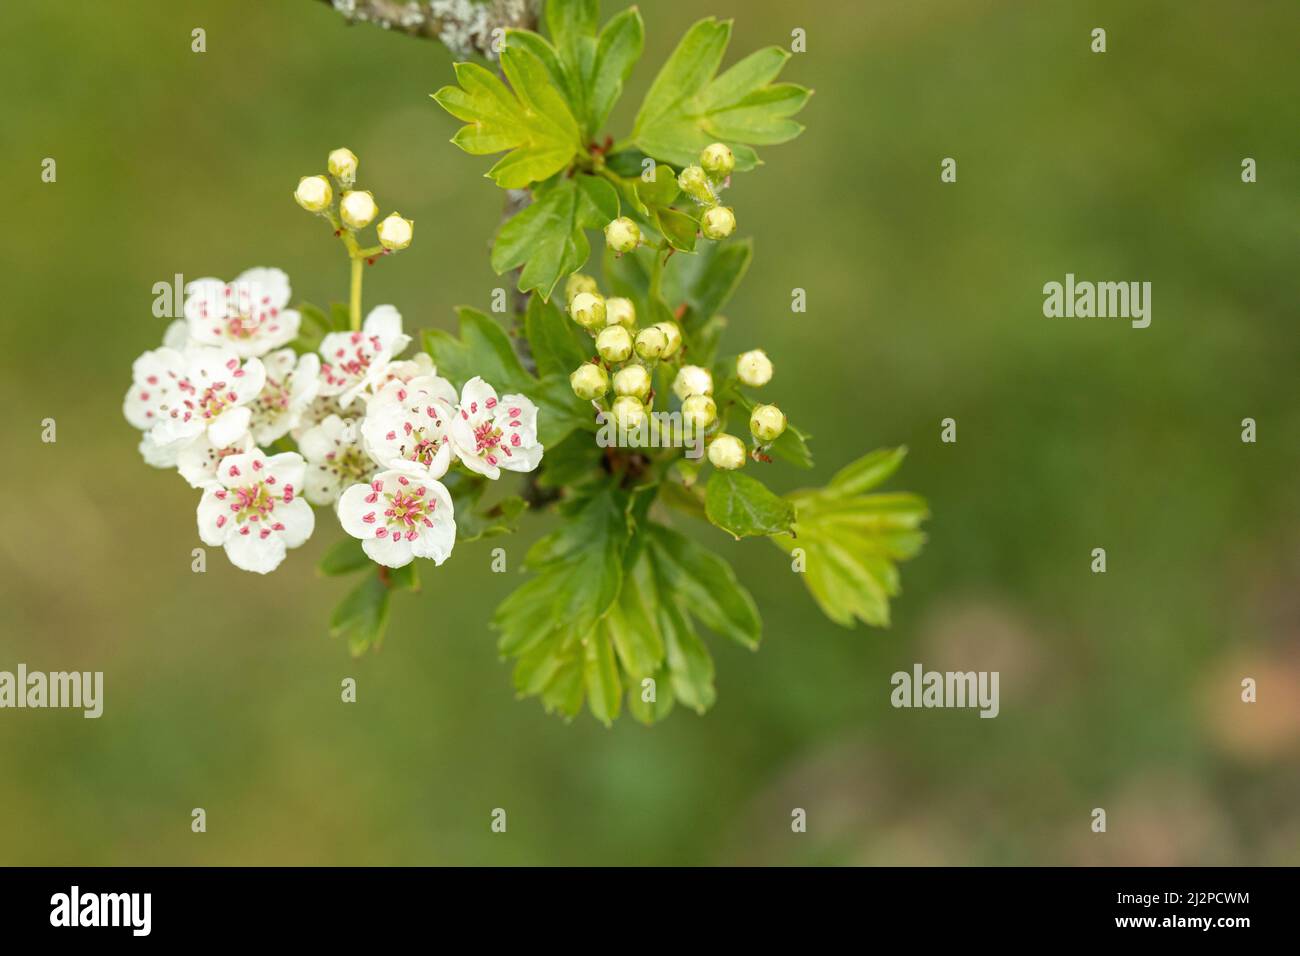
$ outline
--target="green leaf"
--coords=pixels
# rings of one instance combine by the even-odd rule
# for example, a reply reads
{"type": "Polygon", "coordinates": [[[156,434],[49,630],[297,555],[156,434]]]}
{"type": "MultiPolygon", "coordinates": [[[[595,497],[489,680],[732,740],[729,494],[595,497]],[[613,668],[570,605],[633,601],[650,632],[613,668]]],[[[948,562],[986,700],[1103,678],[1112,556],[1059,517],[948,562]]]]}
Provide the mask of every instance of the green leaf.
{"type": "Polygon", "coordinates": [[[335,610],[330,620],[330,635],[345,639],[353,657],[359,656],[370,648],[380,646],[388,623],[390,590],[376,573],[364,578],[342,601],[335,610]]]}
{"type": "Polygon", "coordinates": [[[681,535],[645,518],[655,490],[631,494],[608,483],[565,506],[568,521],[529,551],[527,566],[538,573],[501,603],[493,622],[501,632],[500,653],[515,658],[514,683],[520,694],[540,696],[547,709],[573,715],[584,698],[594,717],[607,724],[618,716],[625,690],[629,710],[636,719],[648,724],[667,715],[677,700],[702,713],[715,699],[713,663],[693,621],[753,649],[759,640],[761,625],[753,600],[723,559],[681,535]],[[645,681],[653,679],[654,701],[643,700],[650,688],[645,681]]]}
{"type": "Polygon", "coordinates": [[[705,500],[706,513],[710,522],[738,538],[746,536],[790,534],[796,511],[789,502],[773,493],[757,480],[736,470],[715,469],[707,484],[705,500]]]}
{"type": "Polygon", "coordinates": [[[502,188],[522,188],[544,180],[567,168],[575,155],[583,148],[579,126],[560,91],[555,88],[545,63],[522,44],[506,44],[501,56],[501,67],[510,84],[509,88],[489,70],[469,62],[454,65],[459,86],[445,86],[432,96],[448,112],[466,123],[451,140],[468,154],[483,155],[509,151],[487,174],[502,188]]]}
{"type": "Polygon", "coordinates": [[[731,298],[749,268],[753,254],[752,240],[747,238],[723,243],[706,243],[697,255],[675,262],[665,277],[665,293],[672,302],[683,301],[689,306],[682,322],[687,331],[694,331],[719,312],[731,298]]]}
{"type": "Polygon", "coordinates": [[[584,229],[602,228],[619,215],[619,199],[614,187],[603,178],[581,174],[559,179],[538,193],[533,203],[506,221],[497,234],[491,257],[492,268],[499,274],[523,266],[517,287],[522,291],[536,290],[543,298],[549,299],[557,283],[584,265],[591,251],[584,229]]]}
{"type": "Polygon", "coordinates": [[[478,374],[502,395],[515,393],[522,394],[538,406],[538,440],[546,448],[559,443],[575,428],[595,428],[591,407],[577,398],[569,387],[567,375],[548,375],[538,380],[524,369],[507,334],[489,317],[471,308],[463,307],[457,310],[460,320],[460,338],[444,330],[427,329],[422,332],[424,348],[430,354],[442,375],[450,380],[459,388],[470,378],[478,374]]]}
{"type": "Polygon", "coordinates": [[[529,551],[525,565],[539,573],[505,599],[495,613],[494,624],[502,633],[500,645],[503,654],[517,654],[563,634],[585,637],[617,599],[622,579],[622,559],[629,540],[626,494],[608,483],[590,495],[575,501],[565,523],[556,531],[537,542],[529,551]]]}
{"type": "MultiPolygon", "coordinates": [[[[813,467],[812,451],[807,444],[812,436],[788,422],[785,431],[766,449],[773,456],[805,469],[813,467]]],[[[757,403],[739,387],[738,381],[734,378],[735,360],[731,359],[719,368],[714,369],[714,381],[725,382],[719,389],[720,400],[734,401],[743,408],[747,415],[751,412],[757,403]]]]}
{"type": "Polygon", "coordinates": [[[726,561],[673,530],[655,524],[649,531],[651,542],[650,552],[657,576],[667,592],[712,630],[752,649],[756,648],[761,632],[761,621],[752,597],[740,585],[730,565],[726,561]]]}
{"type": "Polygon", "coordinates": [[[600,33],[596,50],[593,74],[587,99],[588,129],[594,135],[601,129],[622,93],[625,84],[635,64],[640,58],[644,43],[644,25],[638,9],[633,7],[613,17],[600,33]]]}
{"type": "Polygon", "coordinates": [[[772,84],[791,54],[778,47],[764,48],[738,62],[719,76],[715,76],[729,42],[731,22],[707,18],[692,26],[661,70],[647,94],[635,122],[632,141],[650,156],[682,166],[697,162],[699,151],[714,141],[725,142],[734,152],[738,171],[752,169],[759,161],[753,146],[782,143],[797,136],[804,127],[791,118],[804,107],[811,91],[793,84],[772,84]]]}
{"type": "Polygon", "coordinates": [[[538,372],[542,375],[561,375],[566,377],[596,354],[592,338],[553,302],[547,302],[539,296],[531,296],[525,317],[525,331],[538,372]]]}
{"type": "Polygon", "coordinates": [[[336,576],[348,574],[372,566],[374,564],[361,548],[361,540],[348,536],[335,543],[320,560],[317,566],[318,573],[327,576],[336,576]]]}
{"type": "Polygon", "coordinates": [[[901,591],[897,563],[918,555],[926,539],[919,526],[929,515],[924,499],[910,494],[862,494],[887,479],[900,465],[907,450],[901,448],[876,451],[844,468],[825,488],[797,491],[786,497],[796,507],[795,538],[772,538],[773,543],[788,553],[800,548],[804,581],[817,604],[832,621],[850,628],[859,620],[871,626],[888,626],[890,618],[889,601],[901,591]]]}

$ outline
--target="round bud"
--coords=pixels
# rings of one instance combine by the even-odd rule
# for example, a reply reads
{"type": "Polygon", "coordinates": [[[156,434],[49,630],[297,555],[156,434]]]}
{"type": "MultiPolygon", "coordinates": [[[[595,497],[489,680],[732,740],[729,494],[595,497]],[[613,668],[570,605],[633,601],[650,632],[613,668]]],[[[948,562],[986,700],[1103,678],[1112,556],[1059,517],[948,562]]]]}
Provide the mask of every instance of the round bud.
{"type": "Polygon", "coordinates": [[[704,236],[711,240],[719,240],[727,238],[734,232],[736,225],[735,215],[731,208],[722,206],[715,206],[704,213],[701,222],[701,230],[704,236]]]}
{"type": "Polygon", "coordinates": [[[574,273],[567,278],[565,289],[565,304],[571,304],[574,298],[579,294],[585,292],[594,294],[598,292],[598,285],[595,277],[579,273],[574,273]]]}
{"type": "Polygon", "coordinates": [[[682,404],[682,416],[684,421],[688,422],[697,429],[705,429],[717,419],[717,410],[715,400],[710,395],[691,395],[682,404]]]}
{"type": "Polygon", "coordinates": [[[330,152],[327,165],[329,173],[337,179],[342,185],[350,186],[355,180],[359,163],[358,159],[352,151],[346,148],[338,148],[330,152]]]}
{"type": "Polygon", "coordinates": [[[724,470],[733,470],[741,468],[745,463],[747,456],[745,445],[737,437],[721,432],[708,446],[707,454],[710,462],[717,468],[724,470]]]}
{"type": "Polygon", "coordinates": [[[735,159],[732,150],[721,142],[708,145],[700,154],[700,165],[709,176],[716,180],[725,180],[733,171],[735,167],[735,159]]]}
{"type": "Polygon", "coordinates": [[[644,400],[650,391],[651,385],[651,377],[649,371],[643,365],[628,365],[614,374],[613,381],[614,392],[619,396],[632,396],[644,400]]]}
{"type": "Polygon", "coordinates": [[[345,224],[354,229],[364,228],[374,219],[378,212],[378,208],[372,195],[369,191],[349,191],[344,193],[340,201],[340,215],[345,224]]]}
{"type": "Polygon", "coordinates": [[[332,187],[326,177],[317,175],[301,178],[294,195],[295,199],[302,208],[314,213],[321,212],[330,206],[333,196],[332,187]]]}
{"type": "Polygon", "coordinates": [[[596,338],[596,348],[602,359],[611,364],[616,364],[624,362],[631,357],[633,350],[633,340],[630,332],[621,325],[606,326],[598,334],[596,338]]]}
{"type": "Polygon", "coordinates": [[[607,245],[617,253],[623,254],[635,251],[641,240],[640,231],[636,223],[628,217],[620,217],[613,220],[604,229],[607,245]]]}
{"type": "Polygon", "coordinates": [[[570,384],[572,389],[577,397],[584,400],[592,400],[597,399],[605,395],[609,386],[608,376],[604,368],[596,364],[590,363],[585,363],[573,372],[570,377],[570,384]]]}
{"type": "Polygon", "coordinates": [[[612,406],[612,413],[615,421],[620,427],[630,430],[638,429],[647,419],[647,413],[644,405],[640,399],[632,396],[620,396],[615,399],[612,406]]]}
{"type": "Polygon", "coordinates": [[[752,410],[749,424],[751,432],[756,439],[765,444],[775,441],[785,431],[787,422],[785,415],[776,405],[756,405],[752,410]]]}
{"type": "Polygon", "coordinates": [[[692,395],[711,395],[713,391],[713,382],[711,372],[704,368],[692,365],[687,365],[680,368],[673,383],[673,392],[683,401],[692,395]]]}
{"type": "Polygon", "coordinates": [[[630,330],[636,327],[636,313],[634,305],[630,299],[618,297],[613,297],[606,300],[606,325],[620,325],[630,330]]]}
{"type": "Polygon", "coordinates": [[[635,341],[635,348],[637,355],[646,360],[654,360],[662,356],[668,345],[667,337],[662,330],[652,326],[641,330],[637,335],[635,341]]]}
{"type": "Polygon", "coordinates": [[[401,217],[398,213],[394,212],[381,221],[377,228],[377,232],[380,243],[385,249],[396,251],[404,249],[410,245],[413,237],[413,221],[401,217]]]}
{"type": "Polygon", "coordinates": [[[742,384],[752,387],[758,387],[766,384],[771,380],[773,372],[772,363],[763,350],[755,349],[742,354],[737,359],[737,374],[742,384]]]}
{"type": "Polygon", "coordinates": [[[589,292],[580,292],[574,297],[569,306],[570,315],[579,325],[593,332],[605,326],[606,309],[605,300],[599,293],[589,292]]]}
{"type": "Polygon", "coordinates": [[[663,321],[652,326],[664,332],[667,342],[667,346],[662,354],[662,358],[670,358],[681,348],[682,338],[680,328],[674,321],[663,321]]]}
{"type": "Polygon", "coordinates": [[[678,175],[678,185],[681,190],[700,203],[710,205],[718,201],[705,171],[699,166],[688,166],[678,175]]]}

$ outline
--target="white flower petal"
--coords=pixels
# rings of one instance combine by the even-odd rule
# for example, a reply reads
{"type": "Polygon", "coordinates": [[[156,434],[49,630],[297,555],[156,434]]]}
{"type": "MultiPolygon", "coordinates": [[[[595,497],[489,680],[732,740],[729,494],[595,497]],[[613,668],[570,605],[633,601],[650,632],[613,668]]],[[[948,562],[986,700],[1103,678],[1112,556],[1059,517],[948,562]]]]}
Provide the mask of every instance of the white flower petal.
{"type": "Polygon", "coordinates": [[[247,533],[237,532],[230,535],[225,542],[225,551],[232,564],[241,569],[255,573],[266,574],[276,569],[286,557],[286,542],[279,534],[271,533],[263,537],[259,531],[246,526],[247,533]]]}

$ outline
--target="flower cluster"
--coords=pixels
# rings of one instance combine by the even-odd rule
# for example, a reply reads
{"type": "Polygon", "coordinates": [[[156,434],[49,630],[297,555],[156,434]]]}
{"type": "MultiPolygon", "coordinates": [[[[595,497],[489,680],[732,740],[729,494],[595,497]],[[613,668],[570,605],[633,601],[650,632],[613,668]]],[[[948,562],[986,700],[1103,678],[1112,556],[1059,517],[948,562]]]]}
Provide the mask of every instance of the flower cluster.
{"type": "Polygon", "coordinates": [[[411,342],[393,305],[379,305],[360,321],[360,261],[410,245],[411,223],[394,214],[379,224],[380,248],[364,250],[353,235],[375,217],[373,197],[353,190],[358,160],[344,148],[330,154],[328,169],[342,192],[337,210],[332,204],[334,188],[325,176],[303,178],[295,195],[301,205],[330,219],[354,263],[351,325],[324,333],[316,349],[299,348],[302,312],[288,307],[292,295],[288,277],[280,269],[250,269],[231,282],[205,277],[185,285],[184,317],[167,329],[162,346],[138,357],[123,408],[126,419],[143,433],[139,449],[148,465],[176,469],[201,495],[197,511],[199,536],[207,546],[222,546],[233,564],[245,570],[266,574],[280,565],[289,549],[303,545],[315,528],[314,506],[334,509],[341,525],[376,563],[396,568],[422,556],[441,564],[451,553],[457,535],[452,498],[441,480],[453,466],[495,480],[502,472],[535,470],[544,452],[537,439],[537,407],[523,395],[500,395],[478,376],[470,379],[460,392],[438,372],[428,354],[398,358],[411,342]]]}

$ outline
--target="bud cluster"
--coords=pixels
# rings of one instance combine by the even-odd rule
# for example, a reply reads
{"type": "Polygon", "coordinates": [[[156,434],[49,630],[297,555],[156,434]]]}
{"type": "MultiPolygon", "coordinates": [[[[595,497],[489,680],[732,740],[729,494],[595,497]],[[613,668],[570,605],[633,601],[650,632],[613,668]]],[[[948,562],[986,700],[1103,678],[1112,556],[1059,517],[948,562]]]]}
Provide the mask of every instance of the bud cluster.
{"type": "MultiPolygon", "coordinates": [[[[359,160],[348,148],[337,148],[329,154],[327,162],[328,175],[320,174],[301,177],[293,197],[303,209],[329,219],[338,234],[351,240],[350,249],[355,245],[355,232],[371,225],[379,215],[379,207],[372,192],[356,188],[359,160]]],[[[376,230],[379,246],[371,250],[357,249],[358,254],[365,252],[375,255],[399,251],[410,245],[413,235],[413,222],[393,211],[378,223],[376,230]]]]}
{"type": "MultiPolygon", "coordinates": [[[[602,296],[595,278],[578,272],[569,277],[564,292],[569,317],[593,337],[596,355],[570,373],[570,385],[576,396],[610,412],[616,425],[633,431],[647,421],[654,409],[653,373],[661,361],[675,368],[671,389],[680,401],[682,422],[706,435],[708,460],[717,468],[730,470],[743,467],[747,459],[767,460],[765,452],[786,430],[788,420],[775,404],[755,404],[750,409],[749,428],[754,444],[751,452],[740,438],[722,432],[713,374],[708,368],[684,363],[682,332],[676,321],[663,321],[642,327],[638,323],[636,307],[630,299],[602,296]]],[[[721,389],[734,405],[734,387],[759,388],[771,381],[774,366],[764,351],[757,349],[742,353],[735,361],[734,379],[729,374],[721,389]]]]}
{"type": "Polygon", "coordinates": [[[685,167],[678,176],[678,187],[704,208],[700,220],[701,232],[705,238],[716,241],[729,237],[735,231],[736,221],[733,209],[720,203],[720,192],[730,184],[730,177],[736,165],[733,151],[723,143],[717,142],[706,147],[700,152],[698,164],[685,167]]]}

